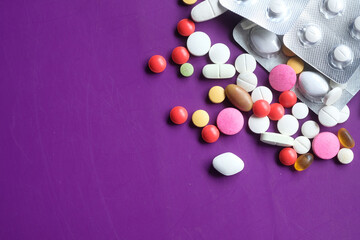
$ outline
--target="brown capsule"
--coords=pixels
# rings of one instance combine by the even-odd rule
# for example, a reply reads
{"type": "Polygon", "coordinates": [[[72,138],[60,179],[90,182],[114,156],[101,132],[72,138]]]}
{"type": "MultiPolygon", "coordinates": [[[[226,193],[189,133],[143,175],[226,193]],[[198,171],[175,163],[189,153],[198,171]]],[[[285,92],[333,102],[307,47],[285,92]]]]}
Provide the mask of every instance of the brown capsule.
{"type": "Polygon", "coordinates": [[[313,163],[314,159],[314,158],[313,154],[309,153],[305,153],[307,154],[300,155],[297,159],[294,165],[295,170],[300,171],[302,171],[306,169],[313,163]]]}
{"type": "Polygon", "coordinates": [[[237,108],[242,111],[247,112],[251,110],[253,105],[253,103],[251,97],[248,92],[247,92],[243,89],[237,85],[233,84],[229,84],[225,89],[225,93],[230,102],[237,108]]]}
{"type": "Polygon", "coordinates": [[[348,148],[353,148],[355,146],[355,142],[354,140],[350,134],[345,128],[340,128],[338,132],[338,137],[340,142],[343,147],[348,148]]]}

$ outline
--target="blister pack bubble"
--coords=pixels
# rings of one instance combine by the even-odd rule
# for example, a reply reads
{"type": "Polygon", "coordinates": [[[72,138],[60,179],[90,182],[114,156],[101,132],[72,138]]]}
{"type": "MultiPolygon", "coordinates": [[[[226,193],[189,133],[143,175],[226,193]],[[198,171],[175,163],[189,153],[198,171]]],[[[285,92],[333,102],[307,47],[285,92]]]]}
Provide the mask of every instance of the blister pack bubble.
{"type": "Polygon", "coordinates": [[[258,25],[279,35],[284,35],[294,24],[309,1],[310,0],[261,0],[219,0],[221,5],[233,12],[239,15],[252,21],[258,25]]]}
{"type": "Polygon", "coordinates": [[[342,84],[347,82],[359,68],[360,62],[360,0],[311,0],[294,25],[284,36],[283,40],[286,46],[306,62],[325,75],[336,82],[342,84]]]}

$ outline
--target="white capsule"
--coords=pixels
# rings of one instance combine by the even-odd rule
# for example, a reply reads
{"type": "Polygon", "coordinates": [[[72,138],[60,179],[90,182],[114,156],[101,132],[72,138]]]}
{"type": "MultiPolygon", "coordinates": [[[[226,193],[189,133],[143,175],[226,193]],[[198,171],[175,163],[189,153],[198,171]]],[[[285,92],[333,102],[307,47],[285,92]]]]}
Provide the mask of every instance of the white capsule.
{"type": "Polygon", "coordinates": [[[295,139],[289,136],[277,133],[268,132],[262,133],[259,140],[267,144],[274,145],[278,146],[289,147],[293,146],[294,140],[295,139]]]}
{"type": "Polygon", "coordinates": [[[348,164],[352,162],[354,158],[354,154],[352,150],[348,148],[343,148],[338,152],[337,157],[340,163],[344,164],[348,164]]]}
{"type": "Polygon", "coordinates": [[[237,78],[237,85],[244,89],[245,91],[250,92],[254,90],[257,86],[258,81],[257,77],[254,73],[250,72],[243,72],[245,73],[240,73],[237,78]]]}
{"type": "Polygon", "coordinates": [[[214,168],[222,174],[226,176],[230,176],[235,174],[243,170],[244,168],[244,163],[241,158],[230,152],[226,152],[217,156],[214,158],[212,163],[214,168]]]}
{"type": "Polygon", "coordinates": [[[342,94],[342,89],[338,87],[335,87],[327,93],[323,99],[323,103],[328,106],[331,105],[332,105],[340,99],[342,94]]]}
{"type": "Polygon", "coordinates": [[[214,63],[222,64],[227,62],[229,60],[230,56],[230,50],[225,44],[221,43],[217,43],[212,46],[211,47],[209,51],[209,56],[210,60],[214,63]]]}
{"type": "Polygon", "coordinates": [[[188,37],[187,42],[187,48],[192,55],[197,56],[203,56],[207,54],[210,49],[211,45],[211,41],[209,36],[205,33],[200,31],[198,31],[193,33],[188,37]]]}
{"type": "Polygon", "coordinates": [[[340,116],[339,110],[336,107],[332,106],[326,106],[321,109],[320,110],[318,116],[319,121],[323,126],[327,127],[331,127],[336,126],[339,120],[340,116]]]}
{"type": "Polygon", "coordinates": [[[197,22],[201,22],[205,21],[210,20],[224,13],[224,12],[228,10],[222,6],[219,2],[219,0],[206,0],[202,2],[201,2],[195,6],[193,8],[191,12],[191,16],[194,21],[197,22]]]}
{"type": "Polygon", "coordinates": [[[299,154],[304,154],[308,152],[311,148],[311,143],[309,139],[307,137],[303,136],[298,136],[300,137],[295,138],[293,146],[294,150],[299,154]]]}
{"type": "Polygon", "coordinates": [[[236,71],[234,66],[230,64],[208,64],[203,67],[202,72],[203,76],[209,79],[224,79],[231,78],[235,75],[236,71]]]}

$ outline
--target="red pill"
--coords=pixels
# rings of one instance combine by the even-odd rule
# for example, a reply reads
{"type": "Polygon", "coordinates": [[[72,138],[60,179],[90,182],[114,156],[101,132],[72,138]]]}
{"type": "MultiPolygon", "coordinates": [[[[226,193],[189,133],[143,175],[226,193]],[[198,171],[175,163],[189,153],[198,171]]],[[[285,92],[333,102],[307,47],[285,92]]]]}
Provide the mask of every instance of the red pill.
{"type": "Polygon", "coordinates": [[[148,62],[148,65],[151,71],[155,73],[159,73],[164,71],[166,67],[166,62],[165,58],[160,55],[155,55],[151,57],[148,62]]]}
{"type": "Polygon", "coordinates": [[[220,135],[220,133],[217,127],[213,125],[206,125],[202,130],[201,135],[203,140],[208,143],[213,143],[217,141],[220,135]]]}
{"type": "Polygon", "coordinates": [[[284,165],[289,166],[294,164],[297,158],[297,154],[295,150],[292,148],[284,148],[280,151],[279,156],[279,158],[280,162],[284,165]]]}
{"type": "Polygon", "coordinates": [[[297,101],[297,97],[295,93],[291,91],[285,91],[281,93],[279,97],[279,101],[280,103],[283,107],[288,108],[292,107],[297,101]]]}
{"type": "Polygon", "coordinates": [[[279,120],[283,117],[285,112],[284,108],[281,104],[277,103],[274,103],[270,105],[270,112],[268,116],[270,119],[275,121],[279,120]]]}
{"type": "Polygon", "coordinates": [[[177,25],[177,29],[180,35],[185,36],[189,36],[193,33],[195,32],[195,23],[189,19],[183,19],[179,21],[177,25]]]}
{"type": "Polygon", "coordinates": [[[170,112],[170,118],[173,123],[178,124],[182,124],[186,121],[188,117],[188,113],[186,109],[184,107],[180,106],[175,106],[170,112]]]}
{"type": "Polygon", "coordinates": [[[253,111],[254,115],[260,118],[267,116],[270,112],[270,104],[265,100],[257,100],[253,105],[253,111]]]}
{"type": "Polygon", "coordinates": [[[190,55],[188,51],[185,47],[179,46],[172,51],[172,56],[171,54],[172,60],[177,64],[181,64],[179,65],[186,63],[189,59],[190,55]]]}

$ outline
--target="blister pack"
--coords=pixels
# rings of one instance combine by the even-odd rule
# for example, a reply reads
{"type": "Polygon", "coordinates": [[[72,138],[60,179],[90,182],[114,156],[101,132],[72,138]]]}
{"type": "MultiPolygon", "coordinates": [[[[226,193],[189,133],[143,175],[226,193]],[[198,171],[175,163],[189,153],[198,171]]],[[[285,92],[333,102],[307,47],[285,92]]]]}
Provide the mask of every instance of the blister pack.
{"type": "Polygon", "coordinates": [[[360,0],[311,0],[294,25],[284,36],[283,40],[286,46],[294,52],[298,56],[326,76],[338,83],[346,83],[358,69],[360,64],[360,0]]]}
{"type": "Polygon", "coordinates": [[[258,25],[279,35],[284,35],[294,24],[309,1],[310,0],[299,0],[295,1],[291,0],[261,0],[263,1],[255,0],[220,0],[220,4],[229,10],[243,17],[252,21],[258,25]]]}

